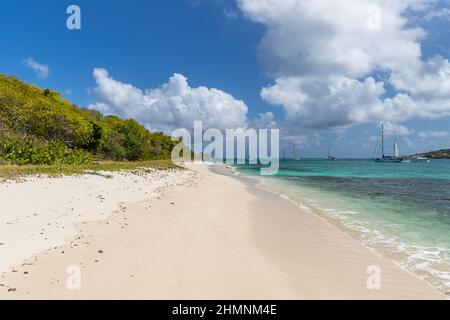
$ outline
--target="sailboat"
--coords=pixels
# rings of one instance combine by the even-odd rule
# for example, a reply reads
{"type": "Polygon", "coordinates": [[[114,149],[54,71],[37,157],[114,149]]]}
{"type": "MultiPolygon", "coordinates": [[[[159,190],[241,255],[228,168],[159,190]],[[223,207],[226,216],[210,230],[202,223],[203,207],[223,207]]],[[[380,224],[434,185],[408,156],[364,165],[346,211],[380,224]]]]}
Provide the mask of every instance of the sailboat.
{"type": "Polygon", "coordinates": [[[330,152],[330,148],[328,145],[328,149],[327,160],[330,161],[337,161],[337,158],[333,156],[331,156],[330,152]]]}
{"type": "Polygon", "coordinates": [[[291,143],[293,147],[293,155],[292,160],[296,160],[296,161],[300,160],[300,158],[296,153],[296,144],[292,143],[291,143]]]}
{"type": "MultiPolygon", "coordinates": [[[[384,126],[382,123],[381,128],[381,157],[377,158],[374,159],[375,162],[390,163],[401,163],[404,159],[400,156],[400,152],[399,145],[396,139],[394,141],[394,156],[386,156],[384,153],[384,126]]],[[[376,148],[377,150],[378,145],[378,143],[376,148]]]]}

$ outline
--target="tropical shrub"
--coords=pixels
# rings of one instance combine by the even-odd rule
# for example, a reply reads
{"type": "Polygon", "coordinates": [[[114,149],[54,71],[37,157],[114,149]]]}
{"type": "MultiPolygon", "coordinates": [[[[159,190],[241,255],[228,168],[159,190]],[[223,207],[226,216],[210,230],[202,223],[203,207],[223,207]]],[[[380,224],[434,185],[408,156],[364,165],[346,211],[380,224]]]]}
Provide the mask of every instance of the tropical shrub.
{"type": "Polygon", "coordinates": [[[92,156],[86,151],[78,149],[71,149],[59,141],[54,141],[48,142],[39,140],[31,137],[27,138],[10,137],[0,136],[0,153],[4,161],[13,164],[21,165],[36,164],[45,164],[49,165],[56,164],[89,164],[92,160],[92,156]]]}
{"type": "Polygon", "coordinates": [[[176,143],[162,133],[152,133],[134,120],[123,120],[114,116],[104,116],[100,111],[79,108],[62,97],[58,92],[48,89],[43,89],[23,82],[14,77],[5,76],[0,74],[0,161],[16,164],[57,164],[62,163],[85,164],[94,158],[121,161],[142,161],[158,159],[169,159],[173,148],[176,143]]]}

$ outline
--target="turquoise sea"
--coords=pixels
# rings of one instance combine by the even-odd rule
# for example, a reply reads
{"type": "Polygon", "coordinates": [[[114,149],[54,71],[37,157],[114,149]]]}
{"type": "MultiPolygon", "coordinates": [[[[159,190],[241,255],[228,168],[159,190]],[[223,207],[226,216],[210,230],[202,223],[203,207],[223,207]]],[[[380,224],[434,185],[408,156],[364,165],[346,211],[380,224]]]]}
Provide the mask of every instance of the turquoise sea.
{"type": "Polygon", "coordinates": [[[330,161],[319,159],[281,160],[279,173],[275,176],[260,176],[260,165],[238,165],[235,170],[240,173],[259,177],[258,185],[288,197],[301,205],[309,208],[361,241],[365,246],[390,259],[403,268],[426,280],[443,292],[450,295],[450,160],[434,160],[430,163],[376,163],[371,160],[346,160],[330,161]]]}

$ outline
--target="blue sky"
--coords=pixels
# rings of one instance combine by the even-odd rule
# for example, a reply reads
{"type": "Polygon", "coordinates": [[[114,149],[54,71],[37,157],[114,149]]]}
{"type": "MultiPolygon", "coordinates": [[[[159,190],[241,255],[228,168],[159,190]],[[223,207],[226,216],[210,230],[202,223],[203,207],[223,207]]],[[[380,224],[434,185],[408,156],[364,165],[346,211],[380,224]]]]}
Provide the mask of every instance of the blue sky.
{"type": "Polygon", "coordinates": [[[86,94],[87,87],[95,85],[91,70],[95,67],[105,67],[117,78],[143,88],[155,87],[165,82],[175,72],[182,73],[188,76],[193,86],[205,85],[220,88],[252,104],[261,104],[258,98],[261,86],[266,83],[255,55],[263,29],[259,26],[241,19],[231,23],[223,14],[221,6],[205,3],[199,6],[192,6],[189,1],[172,0],[152,2],[139,0],[121,1],[76,1],[82,10],[82,31],[69,31],[66,27],[66,7],[75,2],[55,0],[41,2],[19,0],[1,4],[2,47],[6,49],[0,51],[0,62],[1,72],[15,75],[24,80],[63,91],[70,90],[74,93],[69,99],[80,105],[86,105],[93,99],[86,94]],[[50,67],[52,75],[45,79],[38,79],[33,72],[25,67],[21,61],[30,56],[50,67]]]}
{"type": "MultiPolygon", "coordinates": [[[[199,114],[216,126],[238,126],[244,122],[250,127],[261,114],[273,113],[273,118],[263,118],[282,128],[283,140],[297,142],[302,156],[323,156],[329,143],[337,156],[371,156],[379,121],[389,121],[393,132],[389,139],[398,136],[405,153],[450,147],[450,101],[437,86],[450,80],[450,75],[445,73],[446,59],[450,58],[450,13],[447,17],[448,1],[437,1],[425,9],[399,8],[381,4],[390,14],[407,17],[407,22],[400,29],[421,28],[425,33],[417,38],[412,31],[406,37],[396,26],[386,31],[386,41],[374,36],[375,41],[359,48],[360,38],[353,38],[346,50],[359,49],[363,51],[372,46],[383,48],[393,46],[394,50],[386,50],[386,57],[367,56],[354,61],[355,65],[369,61],[369,68],[355,68],[344,59],[326,65],[341,53],[339,44],[336,51],[326,52],[327,42],[344,41],[348,27],[323,20],[308,23],[310,17],[293,16],[293,22],[288,24],[290,10],[280,10],[288,1],[267,11],[250,0],[175,0],[155,1],[127,0],[65,1],[61,0],[35,1],[16,0],[0,3],[0,72],[15,75],[23,80],[60,91],[70,100],[80,106],[100,106],[104,111],[135,118],[152,129],[168,130],[191,119],[190,114],[199,114]],[[120,92],[138,105],[149,99],[159,100],[155,106],[143,106],[156,109],[163,117],[166,109],[171,120],[154,120],[150,115],[135,111],[133,103],[123,105],[114,93],[120,92]],[[385,98],[392,98],[403,91],[411,96],[410,104],[417,102],[416,111],[409,112],[408,106],[393,103],[382,112],[360,112],[359,107],[376,110],[386,103],[385,98]],[[71,3],[81,7],[82,30],[66,29],[66,9],[71,3]],[[349,86],[347,92],[330,95],[322,99],[309,89],[315,84],[327,87],[349,86]],[[429,71],[430,82],[437,80],[436,88],[409,81],[412,75],[418,76],[422,67],[429,71]],[[394,53],[396,45],[389,37],[399,42],[399,52],[405,52],[405,61],[424,63],[413,70],[394,53]],[[23,61],[29,58],[50,70],[47,76],[40,75],[23,61]],[[385,92],[374,100],[372,95],[375,88],[368,78],[373,78],[375,83],[384,80],[385,92]],[[178,85],[189,91],[178,100],[168,96],[178,85]],[[178,114],[173,101],[182,101],[190,112],[178,114]],[[436,55],[443,57],[435,71],[427,61],[436,55]],[[327,27],[332,35],[316,34],[318,23],[327,27]],[[421,54],[418,60],[410,48],[413,43],[421,45],[421,54]],[[308,55],[322,56],[323,51],[327,54],[322,60],[303,58],[308,55]],[[348,94],[361,94],[354,108],[347,107],[356,101],[348,94]],[[405,117],[391,108],[406,108],[405,117]],[[294,97],[300,91],[310,103],[294,97]],[[386,80],[393,73],[398,80],[394,89],[393,80],[386,80]],[[95,68],[103,68],[107,73],[92,74],[95,68]],[[212,108],[207,112],[201,111],[202,105],[212,108]],[[420,111],[429,105],[436,106],[425,112],[420,111]],[[395,60],[393,69],[383,70],[395,60]],[[439,70],[444,72],[444,79],[437,77],[439,70]],[[169,89],[157,91],[165,83],[169,89]],[[392,117],[379,115],[392,112],[392,117]],[[436,109],[440,115],[432,116],[436,109]],[[126,84],[142,92],[136,92],[126,84]],[[203,91],[195,88],[205,86],[203,91]]],[[[335,14],[344,18],[348,11],[343,7],[336,7],[335,14]]]]}

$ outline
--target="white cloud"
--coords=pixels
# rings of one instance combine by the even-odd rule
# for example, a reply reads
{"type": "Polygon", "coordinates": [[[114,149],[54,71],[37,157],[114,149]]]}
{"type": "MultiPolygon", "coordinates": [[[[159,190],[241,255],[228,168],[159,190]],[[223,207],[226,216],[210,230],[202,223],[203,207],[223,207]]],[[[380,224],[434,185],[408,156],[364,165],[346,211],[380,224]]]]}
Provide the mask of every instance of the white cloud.
{"type": "Polygon", "coordinates": [[[443,138],[448,137],[450,133],[446,131],[420,131],[416,134],[423,140],[426,140],[430,138],[443,138]]]}
{"type": "Polygon", "coordinates": [[[193,88],[189,86],[187,78],[180,74],[174,74],[169,81],[158,88],[151,89],[143,91],[130,84],[123,83],[112,78],[106,69],[95,68],[93,73],[97,86],[91,90],[96,94],[97,102],[89,107],[108,113],[128,118],[132,118],[142,123],[150,130],[169,132],[177,128],[192,128],[195,121],[203,121],[204,128],[233,129],[246,127],[247,123],[246,116],[248,109],[244,102],[236,99],[231,95],[218,89],[203,87],[193,88]]]}
{"type": "Polygon", "coordinates": [[[440,56],[435,56],[425,61],[417,61],[415,64],[403,69],[393,72],[390,79],[390,83],[398,90],[406,91],[411,95],[420,99],[424,99],[428,100],[435,99],[450,99],[450,62],[446,59],[440,56]]]}
{"type": "MultiPolygon", "coordinates": [[[[426,35],[425,31],[412,25],[411,11],[422,14],[436,4],[437,0],[406,0],[400,1],[378,0],[375,8],[373,0],[358,0],[349,4],[347,0],[237,0],[240,8],[248,19],[264,25],[267,29],[260,45],[260,54],[267,71],[275,78],[275,83],[262,89],[260,96],[269,103],[282,106],[286,114],[286,125],[316,129],[345,128],[355,124],[373,121],[393,121],[399,129],[400,123],[413,118],[436,118],[450,116],[450,62],[439,55],[423,61],[420,42],[426,35]],[[386,85],[392,85],[396,92],[389,98],[384,97],[386,85]],[[388,75],[386,79],[375,81],[372,75],[378,72],[388,75]]],[[[410,133],[406,127],[402,134],[410,133]]]]}
{"type": "Polygon", "coordinates": [[[254,119],[251,125],[253,129],[254,128],[275,128],[278,126],[276,120],[275,122],[275,117],[273,113],[271,112],[265,112],[267,113],[259,114],[259,118],[254,119]]]}
{"type": "Polygon", "coordinates": [[[450,9],[446,8],[441,8],[443,9],[433,10],[427,13],[423,16],[423,20],[427,21],[436,20],[434,19],[450,20],[450,9]]]}
{"type": "Polygon", "coordinates": [[[366,0],[352,1],[350,5],[348,0],[238,0],[239,7],[250,20],[264,24],[267,29],[260,46],[261,55],[267,69],[276,76],[287,76],[331,74],[357,78],[367,76],[375,69],[398,68],[405,67],[419,58],[421,54],[419,41],[424,35],[423,29],[406,27],[407,20],[402,14],[408,9],[415,9],[430,1],[418,1],[366,0]],[[379,13],[379,21],[380,29],[374,29],[369,26],[373,16],[374,3],[379,13]]]}
{"type": "Polygon", "coordinates": [[[384,83],[369,77],[362,81],[341,76],[317,76],[278,78],[274,85],[263,88],[261,92],[261,97],[270,104],[282,106],[285,112],[286,125],[301,126],[308,129],[328,129],[345,128],[355,124],[359,124],[368,122],[391,121],[397,124],[415,118],[423,118],[434,119],[450,116],[450,74],[447,69],[449,64],[447,60],[444,60],[446,68],[441,68],[437,71],[423,71],[419,74],[412,70],[410,74],[406,73],[396,75],[395,85],[403,91],[391,98],[381,99],[385,92],[384,83]],[[399,84],[401,76],[403,83],[399,84]]]}
{"type": "Polygon", "coordinates": [[[383,109],[379,98],[384,92],[383,84],[370,77],[363,81],[356,80],[341,76],[321,77],[308,76],[310,77],[296,77],[280,78],[276,80],[276,84],[262,89],[261,94],[262,98],[271,104],[283,106],[286,113],[286,124],[309,129],[340,128],[356,123],[363,123],[373,116],[374,111],[383,109]]]}
{"type": "Polygon", "coordinates": [[[23,60],[22,62],[27,66],[36,72],[37,76],[41,78],[46,78],[49,76],[50,72],[49,66],[38,62],[31,57],[28,58],[23,60]]]}
{"type": "Polygon", "coordinates": [[[408,136],[414,133],[414,130],[406,127],[397,123],[389,122],[391,121],[385,121],[387,122],[383,122],[384,126],[384,132],[386,136],[408,136]]]}

